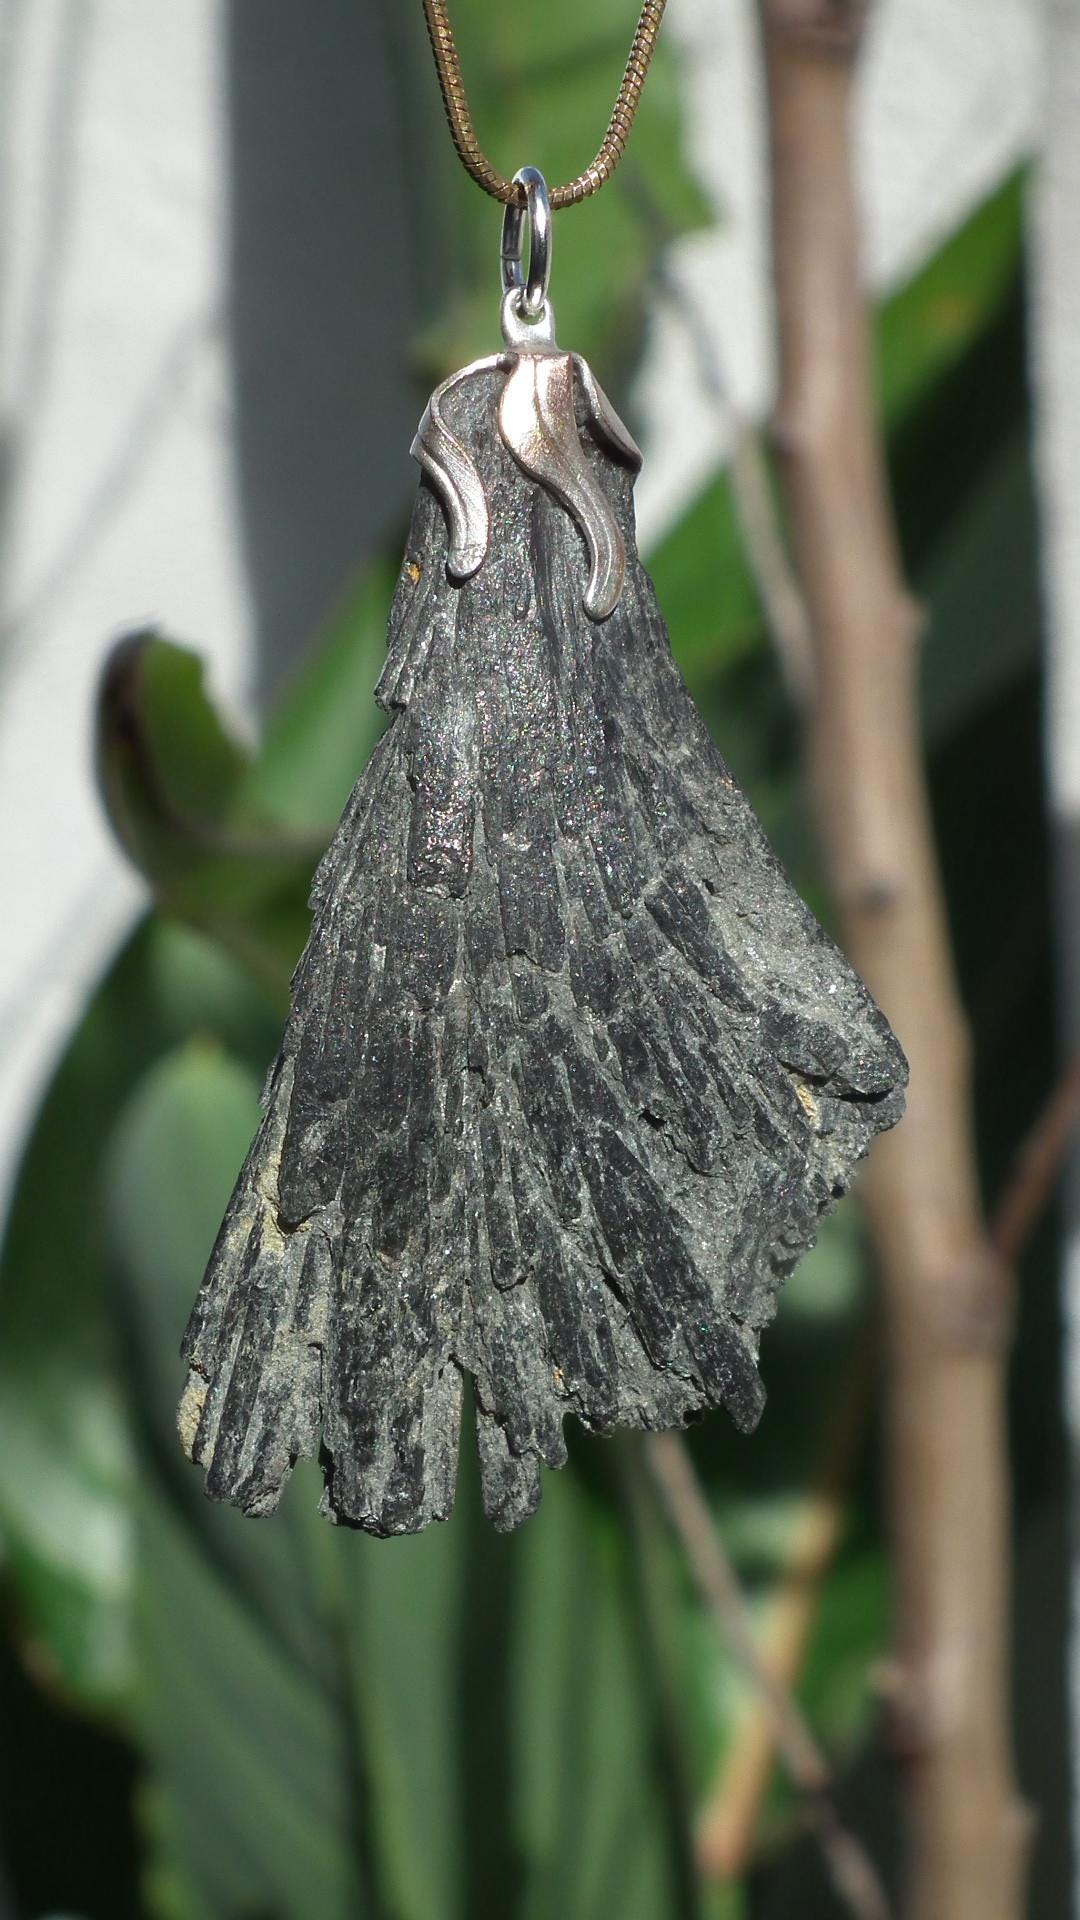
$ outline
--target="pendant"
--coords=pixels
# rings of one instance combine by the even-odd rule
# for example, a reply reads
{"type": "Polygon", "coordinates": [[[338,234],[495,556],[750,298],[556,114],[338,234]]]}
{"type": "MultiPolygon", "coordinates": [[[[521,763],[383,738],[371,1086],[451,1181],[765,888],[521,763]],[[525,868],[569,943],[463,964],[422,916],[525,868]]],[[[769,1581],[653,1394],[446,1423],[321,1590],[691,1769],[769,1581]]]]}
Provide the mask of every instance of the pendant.
{"type": "Polygon", "coordinates": [[[582,359],[557,348],[547,286],[551,228],[542,178],[527,168],[530,272],[521,268],[522,211],[508,208],[503,232],[503,351],[454,374],[431,398],[412,449],[424,472],[389,621],[388,659],[375,696],[392,720],[359,780],[313,885],[311,938],[293,979],[291,1011],[264,1095],[264,1119],[241,1172],[184,1340],[189,1376],[178,1416],[185,1451],[206,1468],[206,1491],[255,1515],[271,1512],[298,1457],[322,1459],[326,1516],[383,1535],[415,1531],[452,1510],[464,1392],[471,1382],[485,1510],[499,1529],[517,1526],[539,1503],[542,1467],[563,1465],[568,1413],[593,1430],[676,1427],[721,1404],[748,1431],[762,1412],[757,1342],[787,1276],[876,1135],[901,1117],[906,1062],[866,989],[792,888],[689,697],[635,544],[631,488],[641,455],[582,359]]]}

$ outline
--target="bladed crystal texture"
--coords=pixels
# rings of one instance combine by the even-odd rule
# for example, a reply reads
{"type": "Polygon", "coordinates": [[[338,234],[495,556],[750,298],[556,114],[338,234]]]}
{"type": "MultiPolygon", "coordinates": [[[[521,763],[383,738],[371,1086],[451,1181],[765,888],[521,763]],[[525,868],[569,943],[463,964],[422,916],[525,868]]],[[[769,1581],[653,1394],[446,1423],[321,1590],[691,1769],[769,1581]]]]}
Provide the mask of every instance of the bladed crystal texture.
{"type": "Polygon", "coordinates": [[[512,1528],[537,1506],[543,1467],[563,1464],[568,1413],[593,1430],[675,1427],[721,1403],[745,1430],[762,1412],[757,1345],[781,1286],[876,1135],[901,1117],[906,1066],[899,1047],[863,985],[791,886],[686,691],[633,536],[634,448],[586,372],[525,371],[513,354],[478,364],[439,392],[439,431],[457,469],[450,488],[427,460],[389,623],[388,659],[376,696],[392,720],[359,781],[314,883],[312,938],[294,976],[291,1012],[266,1088],[264,1120],[238,1181],[184,1341],[190,1374],[179,1417],[185,1449],[206,1468],[207,1491],[256,1515],[272,1510],[298,1456],[322,1457],[327,1516],[383,1535],[414,1531],[448,1514],[454,1500],[463,1394],[472,1385],[485,1507],[497,1527],[512,1528]],[[508,380],[553,390],[562,412],[548,438],[583,476],[579,500],[600,500],[624,550],[619,592],[609,607],[612,573],[539,453],[527,471],[499,427],[508,380]],[[481,518],[474,474],[486,515],[483,559],[466,574],[460,558],[481,518]]]}

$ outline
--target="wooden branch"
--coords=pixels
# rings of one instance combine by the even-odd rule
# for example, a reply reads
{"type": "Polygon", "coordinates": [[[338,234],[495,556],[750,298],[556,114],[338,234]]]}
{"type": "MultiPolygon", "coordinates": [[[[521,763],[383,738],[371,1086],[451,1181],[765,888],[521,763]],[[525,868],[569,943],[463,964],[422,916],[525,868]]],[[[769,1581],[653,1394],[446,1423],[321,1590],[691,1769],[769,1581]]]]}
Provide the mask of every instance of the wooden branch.
{"type": "Polygon", "coordinates": [[[887,1900],[873,1865],[858,1839],[843,1826],[835,1805],[831,1767],[792,1693],[769,1671],[760,1656],[749,1609],[695,1471],[684,1437],[676,1432],[647,1434],[643,1445],[666,1512],[684,1550],[699,1593],[712,1614],[724,1642],[755,1689],[769,1715],[778,1748],[821,1848],[834,1887],[855,1920],[890,1920],[887,1900]]]}
{"type": "MultiPolygon", "coordinates": [[[[796,1687],[826,1579],[840,1541],[846,1500],[863,1432],[872,1371],[869,1341],[859,1340],[825,1431],[820,1460],[800,1506],[790,1546],[767,1610],[759,1642],[761,1664],[776,1685],[791,1691],[796,1687]]],[[[754,1846],[762,1805],[776,1759],[775,1725],[768,1704],[759,1695],[752,1700],[733,1737],[732,1748],[710,1794],[698,1825],[698,1854],[707,1878],[736,1880],[745,1872],[754,1846]]],[[[1015,1167],[991,1216],[990,1237],[1001,1259],[1012,1266],[1020,1259],[1057,1183],[1080,1118],[1080,1059],[1072,1060],[1018,1153],[1015,1167]]]]}
{"type": "MultiPolygon", "coordinates": [[[[1044,629],[1044,711],[1046,779],[1055,899],[1056,1017],[1063,1045],[1072,1053],[1080,1046],[1080,732],[1080,520],[1080,380],[1076,355],[1080,334],[1080,252],[1076,245],[1076,211],[1080,186],[1080,14],[1073,0],[1050,0],[1040,15],[1042,80],[1039,159],[1028,200],[1030,226],[1028,240],[1029,330],[1035,431],[1033,448],[1038,489],[1044,629]]],[[[1080,1153],[1069,1154],[1063,1188],[1059,1272],[1062,1357],[1060,1373],[1072,1512],[1080,1489],[1080,1260],[1080,1153]]],[[[1080,1642],[1076,1630],[1080,1600],[1080,1569],[1074,1550],[1068,1572],[1070,1624],[1065,1681],[1070,1748],[1075,1756],[1080,1740],[1080,1642]]],[[[1070,1799],[1075,1818],[1075,1774],[1070,1799]]]]}
{"type": "Polygon", "coordinates": [[[1013,1172],[994,1213],[991,1236],[1000,1258],[1015,1265],[1025,1249],[1038,1220],[1049,1203],[1080,1119],[1080,1058],[1072,1060],[1020,1150],[1013,1172]]]}
{"type": "MultiPolygon", "coordinates": [[[[771,1594],[758,1643],[760,1663],[774,1685],[793,1692],[803,1668],[824,1585],[842,1537],[850,1486],[864,1436],[874,1366],[870,1339],[858,1338],[827,1422],[815,1473],[800,1500],[790,1544],[771,1594]]],[[[768,1701],[757,1692],[733,1733],[731,1748],[703,1810],[698,1830],[698,1852],[706,1875],[719,1880],[738,1880],[746,1870],[755,1844],[762,1807],[776,1761],[776,1728],[768,1701]]]]}
{"type": "Polygon", "coordinates": [[[806,714],[809,770],[829,875],[848,950],[898,1032],[912,1064],[908,1116],[893,1136],[878,1145],[864,1189],[887,1305],[888,1453],[895,1582],[894,1727],[904,1760],[909,1830],[908,1913],[912,1920],[1019,1920],[1028,1823],[1014,1787],[1008,1728],[1009,1502],[1004,1394],[1010,1310],[1010,1281],[988,1238],[977,1193],[966,1026],[957,998],[919,744],[915,680],[917,615],[903,584],[873,402],[868,319],[860,282],[850,118],[862,9],[842,0],[759,0],[765,45],[773,191],[772,219],[780,363],[777,433],[795,554],[815,638],[816,694],[806,714]]]}

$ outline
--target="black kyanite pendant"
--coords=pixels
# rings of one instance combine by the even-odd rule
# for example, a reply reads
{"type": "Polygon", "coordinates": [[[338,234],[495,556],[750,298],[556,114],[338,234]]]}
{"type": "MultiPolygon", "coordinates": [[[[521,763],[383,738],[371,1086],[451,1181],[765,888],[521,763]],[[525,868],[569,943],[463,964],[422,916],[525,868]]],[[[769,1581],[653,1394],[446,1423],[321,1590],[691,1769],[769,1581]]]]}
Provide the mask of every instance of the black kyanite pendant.
{"type": "Polygon", "coordinates": [[[376,695],[393,720],[360,779],[314,884],[312,936],[294,978],[290,1018],[265,1093],[265,1118],[241,1173],[184,1341],[190,1372],[179,1415],[184,1448],[206,1467],[207,1492],[259,1515],[271,1511],[298,1456],[323,1458],[326,1516],[382,1534],[415,1531],[452,1510],[464,1387],[472,1379],[485,1508],[497,1527],[513,1528],[539,1503],[542,1465],[561,1466],[568,1412],[592,1429],[673,1427],[722,1402],[742,1429],[753,1428],[764,1402],[755,1356],[779,1289],[876,1134],[900,1118],[906,1069],[901,1050],[863,985],[791,887],[688,696],[634,541],[632,487],[638,452],[582,363],[503,309],[509,350],[449,380],[429,406],[414,449],[425,469],[389,625],[389,658],[376,695]]]}

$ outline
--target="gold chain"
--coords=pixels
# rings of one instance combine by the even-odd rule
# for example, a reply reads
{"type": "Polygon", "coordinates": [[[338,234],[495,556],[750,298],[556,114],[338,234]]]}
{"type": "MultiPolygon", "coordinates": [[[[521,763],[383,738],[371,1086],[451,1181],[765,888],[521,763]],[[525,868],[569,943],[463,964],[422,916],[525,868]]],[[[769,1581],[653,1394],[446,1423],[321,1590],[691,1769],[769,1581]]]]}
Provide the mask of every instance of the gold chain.
{"type": "MultiPolygon", "coordinates": [[[[658,36],[667,0],[644,0],[621,84],[605,136],[591,165],[575,178],[549,192],[551,210],[579,203],[604,185],[617,166],[627,145],[658,36]]],[[[462,77],[460,61],[448,13],[448,0],[422,0],[448,123],[456,150],[467,172],[487,193],[505,204],[523,204],[525,189],[496,171],[479,145],[462,77]]]]}

